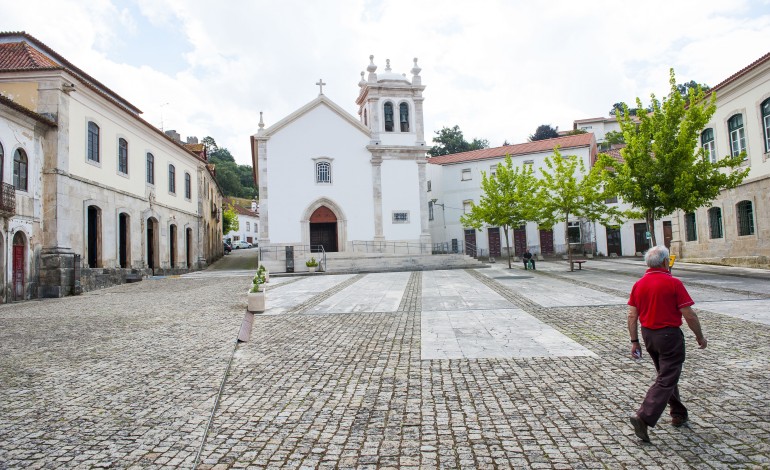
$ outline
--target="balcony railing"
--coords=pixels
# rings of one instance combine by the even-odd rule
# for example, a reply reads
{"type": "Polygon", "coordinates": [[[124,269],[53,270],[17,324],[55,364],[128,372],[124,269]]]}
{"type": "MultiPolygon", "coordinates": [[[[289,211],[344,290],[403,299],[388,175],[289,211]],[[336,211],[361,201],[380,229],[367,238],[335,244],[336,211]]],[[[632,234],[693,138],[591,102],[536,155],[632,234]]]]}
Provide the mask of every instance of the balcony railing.
{"type": "Polygon", "coordinates": [[[7,216],[14,215],[16,209],[15,204],[15,189],[13,185],[6,183],[2,183],[0,186],[0,215],[7,216]]]}

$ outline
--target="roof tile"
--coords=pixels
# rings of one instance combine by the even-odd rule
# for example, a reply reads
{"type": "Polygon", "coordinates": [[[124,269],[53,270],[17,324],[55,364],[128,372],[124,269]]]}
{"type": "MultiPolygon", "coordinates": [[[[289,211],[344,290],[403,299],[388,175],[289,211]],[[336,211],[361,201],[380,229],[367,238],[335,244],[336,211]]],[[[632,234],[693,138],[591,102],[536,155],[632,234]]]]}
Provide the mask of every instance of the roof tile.
{"type": "Polygon", "coordinates": [[[26,42],[11,42],[0,44],[0,69],[13,70],[48,69],[60,67],[60,65],[36,49],[32,47],[26,42]]]}
{"type": "Polygon", "coordinates": [[[558,146],[562,149],[591,146],[594,139],[594,135],[590,133],[586,133],[530,142],[493,148],[489,148],[454,154],[434,157],[428,159],[429,163],[441,165],[471,161],[503,157],[509,154],[512,156],[551,151],[558,146]]]}

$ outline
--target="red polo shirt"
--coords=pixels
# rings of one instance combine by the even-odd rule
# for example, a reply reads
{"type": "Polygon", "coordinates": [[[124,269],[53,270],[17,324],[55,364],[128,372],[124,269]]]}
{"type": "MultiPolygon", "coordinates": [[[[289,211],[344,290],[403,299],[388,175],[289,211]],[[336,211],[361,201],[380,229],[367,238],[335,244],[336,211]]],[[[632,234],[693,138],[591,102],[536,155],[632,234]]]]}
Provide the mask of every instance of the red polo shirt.
{"type": "Polygon", "coordinates": [[[682,315],[679,309],[695,304],[680,280],[674,277],[664,268],[649,268],[644,276],[634,284],[629,298],[628,305],[636,307],[638,311],[640,324],[644,327],[650,329],[660,329],[666,327],[679,327],[682,323],[682,315]]]}

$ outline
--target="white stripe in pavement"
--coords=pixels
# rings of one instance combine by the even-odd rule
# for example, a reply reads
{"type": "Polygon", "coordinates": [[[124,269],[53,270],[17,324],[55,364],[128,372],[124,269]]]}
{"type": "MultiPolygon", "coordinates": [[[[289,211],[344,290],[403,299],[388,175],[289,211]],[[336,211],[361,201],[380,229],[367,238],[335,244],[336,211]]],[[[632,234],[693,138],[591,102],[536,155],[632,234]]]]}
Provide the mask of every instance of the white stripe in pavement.
{"type": "Polygon", "coordinates": [[[312,307],[304,313],[316,314],[321,313],[384,312],[392,312],[397,311],[412,272],[393,272],[391,273],[376,273],[368,274],[360,280],[337,293],[317,305],[312,307]]]}

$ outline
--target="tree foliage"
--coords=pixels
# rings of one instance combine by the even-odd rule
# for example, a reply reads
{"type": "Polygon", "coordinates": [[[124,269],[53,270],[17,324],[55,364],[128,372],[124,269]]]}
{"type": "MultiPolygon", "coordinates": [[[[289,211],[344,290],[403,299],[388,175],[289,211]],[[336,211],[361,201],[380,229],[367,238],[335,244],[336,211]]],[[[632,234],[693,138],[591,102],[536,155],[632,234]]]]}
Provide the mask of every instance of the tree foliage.
{"type": "Polygon", "coordinates": [[[483,193],[478,203],[473,205],[470,212],[461,216],[460,220],[463,226],[479,229],[484,224],[503,228],[508,255],[508,266],[511,267],[511,254],[509,232],[510,227],[517,227],[535,219],[537,214],[537,205],[535,200],[537,180],[533,173],[531,166],[525,165],[523,169],[513,166],[511,155],[506,155],[505,162],[498,164],[494,177],[482,171],[482,179],[481,186],[483,193]]]}
{"type": "Polygon", "coordinates": [[[710,87],[705,84],[699,84],[693,80],[692,81],[676,85],[677,90],[679,93],[685,100],[685,102],[689,104],[689,96],[690,90],[694,90],[697,95],[698,87],[705,93],[709,91],[710,87]]]}
{"type": "Polygon", "coordinates": [[[215,164],[217,182],[220,186],[225,196],[231,197],[254,198],[258,196],[258,192],[254,184],[252,168],[250,165],[238,165],[229,150],[222,147],[218,147],[215,141],[212,137],[208,136],[202,139],[202,143],[206,148],[209,162],[215,164]]]}
{"type": "MultiPolygon", "coordinates": [[[[577,217],[581,217],[607,225],[617,221],[620,215],[615,207],[607,206],[605,202],[609,195],[606,182],[609,172],[601,167],[594,167],[587,174],[583,161],[574,155],[562,156],[557,147],[553,154],[545,159],[546,168],[541,168],[542,178],[538,197],[540,214],[538,218],[541,226],[551,227],[560,221],[564,221],[566,226],[571,215],[577,217]]],[[[569,262],[572,270],[572,254],[568,237],[568,230],[565,230],[565,243],[567,247],[569,262]]]]}
{"type": "MultiPolygon", "coordinates": [[[[653,228],[655,220],[679,209],[690,212],[710,202],[724,189],[735,188],[748,173],[748,169],[736,169],[744,158],[744,154],[734,157],[727,156],[711,164],[704,150],[697,145],[699,133],[709,121],[716,108],[716,97],[713,92],[709,98],[700,86],[689,87],[686,100],[676,84],[674,70],[670,69],[670,94],[661,101],[651,94],[651,111],[638,114],[636,120],[631,120],[631,114],[626,106],[618,120],[627,146],[620,151],[625,163],[621,165],[606,155],[600,156],[599,166],[614,170],[615,176],[611,180],[611,189],[635,208],[627,215],[645,218],[652,236],[652,244],[657,244],[653,228]]],[[[641,100],[637,97],[637,108],[642,108],[641,100]]]]}
{"type": "Polygon", "coordinates": [[[222,214],[222,219],[223,235],[228,233],[232,231],[239,231],[239,221],[234,206],[231,204],[223,209],[222,214]]]}
{"type": "Polygon", "coordinates": [[[488,148],[489,144],[488,140],[474,138],[471,143],[466,141],[459,127],[456,125],[452,128],[444,127],[439,131],[435,131],[436,137],[432,138],[435,144],[427,153],[432,157],[459,153],[486,148],[488,148]]]}
{"type": "Polygon", "coordinates": [[[548,124],[543,124],[538,126],[534,134],[529,136],[529,142],[543,140],[552,138],[559,137],[558,126],[555,128],[548,124]]]}

